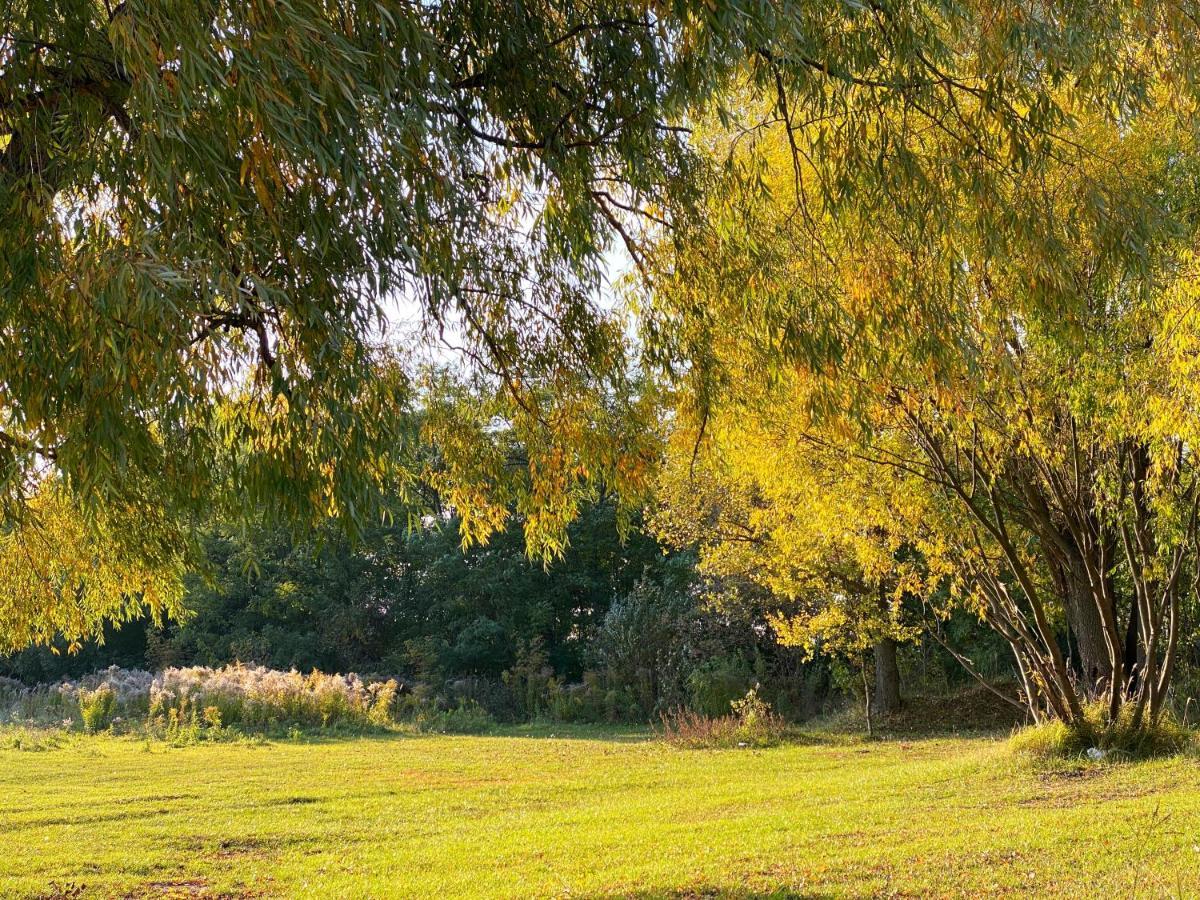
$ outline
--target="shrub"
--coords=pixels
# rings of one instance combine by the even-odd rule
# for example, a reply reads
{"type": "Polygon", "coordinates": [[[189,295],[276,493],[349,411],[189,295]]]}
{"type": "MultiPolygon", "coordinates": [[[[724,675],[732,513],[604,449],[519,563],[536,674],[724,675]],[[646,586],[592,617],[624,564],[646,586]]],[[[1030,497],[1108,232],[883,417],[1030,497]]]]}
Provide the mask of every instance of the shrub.
{"type": "Polygon", "coordinates": [[[406,698],[406,705],[419,709],[422,703],[430,702],[430,697],[442,709],[451,709],[464,702],[477,704],[499,721],[516,721],[522,717],[512,686],[501,679],[470,676],[454,680],[444,685],[441,691],[434,691],[432,687],[425,685],[416,685],[410,698],[406,698]]]}
{"type": "Polygon", "coordinates": [[[501,674],[503,682],[510,690],[520,717],[527,719],[539,718],[547,712],[551,701],[551,696],[559,687],[559,682],[554,677],[553,669],[547,664],[547,658],[540,638],[535,638],[519,650],[515,664],[501,674]]]}
{"type": "Polygon", "coordinates": [[[550,715],[554,720],[564,722],[594,722],[613,721],[617,718],[607,702],[609,691],[605,688],[601,675],[593,671],[585,671],[581,683],[565,685],[556,682],[550,696],[550,715]]]}
{"type": "Polygon", "coordinates": [[[450,734],[480,734],[491,730],[496,724],[494,718],[485,710],[477,704],[462,701],[457,707],[445,710],[431,709],[423,710],[414,716],[412,723],[416,730],[423,733],[450,734]]]}
{"type": "Polygon", "coordinates": [[[109,727],[114,717],[117,705],[117,693],[106,682],[93,690],[80,689],[78,693],[79,712],[85,730],[90,733],[99,732],[109,727]]]}
{"type": "Polygon", "coordinates": [[[394,707],[399,688],[397,683],[393,678],[386,681],[376,682],[368,686],[368,691],[371,697],[367,714],[367,718],[372,724],[382,727],[386,726],[394,721],[394,707]]]}
{"type": "Polygon", "coordinates": [[[754,679],[747,664],[739,655],[718,657],[706,661],[692,670],[687,679],[687,683],[691,708],[706,715],[719,716],[730,709],[731,703],[744,696],[754,679]]]}
{"type": "Polygon", "coordinates": [[[752,746],[768,746],[778,742],[784,730],[784,723],[774,713],[769,704],[759,696],[757,684],[743,698],[731,702],[732,715],[736,723],[736,735],[740,741],[752,746]]]}
{"type": "Polygon", "coordinates": [[[731,716],[711,717],[686,708],[680,708],[661,715],[661,735],[668,742],[676,746],[693,749],[725,747],[736,746],[731,725],[731,716]]]}
{"type": "Polygon", "coordinates": [[[399,685],[393,680],[365,681],[357,675],[328,675],[317,671],[307,674],[236,665],[213,669],[201,667],[167,669],[157,675],[137,670],[106,669],[75,681],[29,688],[0,684],[0,720],[42,725],[81,723],[86,731],[103,730],[121,718],[149,721],[155,728],[173,733],[195,728],[219,730],[233,726],[256,729],[286,725],[321,726],[382,727],[393,723],[399,685]]]}
{"type": "Polygon", "coordinates": [[[691,710],[681,709],[662,717],[662,735],[668,742],[681,747],[706,749],[735,747],[742,748],[760,748],[775,745],[781,741],[785,732],[785,723],[758,694],[757,685],[742,698],[731,703],[731,715],[713,717],[691,710]]]}
{"type": "Polygon", "coordinates": [[[1116,722],[1106,723],[1104,704],[1093,704],[1084,709],[1084,721],[1074,726],[1057,720],[1016,730],[1010,739],[1010,747],[1016,753],[1038,759],[1084,758],[1091,751],[1098,751],[1097,757],[1118,760],[1137,759],[1179,753],[1194,743],[1194,732],[1164,714],[1155,724],[1133,728],[1127,709],[1116,722]]]}
{"type": "Polygon", "coordinates": [[[171,709],[184,719],[196,709],[215,708],[224,724],[258,728],[289,724],[317,726],[346,725],[386,725],[391,719],[391,705],[398,687],[394,681],[383,687],[365,684],[355,673],[342,676],[314,671],[305,675],[295,671],[284,672],[261,666],[236,666],[217,668],[195,667],[169,668],[155,678],[150,690],[150,713],[155,716],[167,715],[171,709]]]}
{"type": "Polygon", "coordinates": [[[215,708],[224,726],[271,727],[286,723],[325,727],[335,725],[380,726],[392,722],[392,706],[399,686],[393,681],[366,684],[358,675],[331,675],[315,671],[304,675],[294,670],[287,672],[260,667],[235,665],[216,669],[201,667],[169,669],[155,677],[150,690],[150,710],[153,717],[164,717],[173,709],[178,717],[187,718],[196,710],[215,708]]]}
{"type": "Polygon", "coordinates": [[[644,578],[629,593],[612,604],[595,633],[593,648],[598,665],[604,672],[609,685],[623,694],[612,706],[615,718],[644,718],[661,708],[682,705],[685,673],[689,666],[686,633],[695,611],[692,600],[685,592],[669,590],[644,578]],[[634,710],[627,708],[631,700],[634,710]]]}
{"type": "Polygon", "coordinates": [[[213,706],[209,706],[204,709],[202,718],[204,723],[207,727],[219,730],[223,725],[222,716],[219,707],[213,706]]]}

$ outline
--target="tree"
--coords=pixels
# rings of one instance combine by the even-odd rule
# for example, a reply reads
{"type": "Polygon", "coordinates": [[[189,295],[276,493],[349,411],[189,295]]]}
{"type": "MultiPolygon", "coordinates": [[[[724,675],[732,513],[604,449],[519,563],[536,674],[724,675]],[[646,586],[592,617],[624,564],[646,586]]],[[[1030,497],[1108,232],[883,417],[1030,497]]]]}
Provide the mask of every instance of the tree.
{"type": "MultiPolygon", "coordinates": [[[[538,643],[551,669],[560,678],[578,681],[584,670],[590,635],[615,598],[626,595],[640,578],[663,582],[679,563],[665,556],[652,538],[637,529],[624,543],[618,536],[616,503],[611,500],[587,505],[570,528],[570,547],[548,567],[528,557],[519,529],[502,532],[486,545],[463,550],[455,519],[431,517],[411,530],[403,521],[370,527],[353,543],[330,521],[301,541],[284,528],[246,529],[212,522],[204,539],[205,570],[184,576],[186,616],[156,626],[153,621],[131,623],[131,631],[149,630],[149,652],[132,664],[156,669],[168,665],[222,665],[236,661],[303,670],[387,672],[441,681],[475,675],[495,679],[513,665],[520,647],[538,643]]],[[[42,654],[30,653],[31,660],[13,662],[15,670],[44,668],[42,654]]],[[[129,661],[122,633],[114,633],[121,660],[129,661]]],[[[107,663],[101,651],[91,653],[93,669],[107,663]]]]}
{"type": "MultiPolygon", "coordinates": [[[[1130,116],[1144,97],[1146,58],[1187,59],[1186,20],[1166,4],[1052,2],[1029,14],[1024,5],[785,3],[533,3],[508,16],[480,0],[426,4],[400,2],[14,0],[0,16],[0,273],[0,502],[5,524],[37,528],[26,512],[48,478],[79,509],[83,525],[107,516],[166,527],[119,532],[126,557],[171,544],[180,555],[199,514],[258,515],[303,526],[332,513],[354,531],[420,476],[409,419],[416,381],[411,358],[381,351],[380,320],[397,303],[413,308],[419,325],[406,350],[450,344],[530,448],[526,487],[546,516],[527,516],[533,550],[557,552],[580,485],[599,478],[633,494],[649,484],[644,405],[615,417],[598,414],[624,393],[624,329],[596,303],[606,251],[615,240],[644,268],[647,242],[686,219],[712,178],[689,142],[688,122],[717,89],[737,80],[774,92],[773,118],[840,121],[794,151],[817,150],[823,183],[843,197],[882,198],[937,212],[925,186],[948,174],[957,190],[973,192],[992,221],[1027,207],[1002,203],[1005,172],[1036,174],[1070,112],[1056,96],[1099,98],[1130,116]],[[933,126],[950,135],[948,156],[926,160],[913,152],[912,138],[933,126]]],[[[78,638],[135,596],[132,576],[108,589],[75,573],[92,615],[72,623],[78,638]]],[[[475,441],[445,441],[460,499],[479,500],[491,484],[472,484],[475,441]]],[[[488,502],[469,532],[480,538],[494,530],[496,504],[488,502]]],[[[469,411],[439,436],[475,429],[480,416],[469,411]]],[[[9,637],[38,640],[42,626],[9,637]]],[[[458,510],[468,524],[477,511],[467,502],[458,510]]],[[[23,601],[37,618],[42,600],[23,601]]]]}
{"type": "Polygon", "coordinates": [[[166,614],[181,608],[181,561],[176,548],[149,540],[130,540],[129,534],[153,535],[162,523],[148,523],[111,510],[84,521],[58,483],[49,482],[29,500],[25,525],[11,530],[0,538],[0,567],[6,588],[0,595],[0,653],[20,649],[29,644],[50,644],[57,636],[65,636],[67,650],[78,650],[83,636],[95,634],[100,623],[121,624],[145,615],[161,621],[166,614]]]}
{"type": "MultiPolygon", "coordinates": [[[[790,183],[764,206],[749,236],[722,242],[709,231],[680,258],[659,299],[684,318],[698,292],[714,289],[701,323],[724,321],[689,374],[702,380],[690,393],[697,433],[737,426],[744,445],[786,434],[793,447],[840,457],[848,472],[830,486],[857,501],[864,485],[890,536],[913,546],[929,569],[1011,644],[1032,714],[1083,726],[1087,701],[1102,698],[1107,722],[1126,718],[1136,729],[1162,715],[1173,669],[1182,600],[1195,585],[1197,482],[1193,454],[1194,388],[1186,376],[1197,337],[1194,317],[1195,149],[1186,117],[1166,103],[1138,118],[1121,122],[1082,107],[1066,139],[1076,150],[1053,158],[1035,180],[1010,182],[1008,202],[1027,202],[1046,220],[1033,228],[1014,218],[1000,237],[983,227],[971,198],[950,190],[939,216],[953,225],[922,236],[909,229],[894,205],[856,214],[806,194],[809,216],[798,215],[790,183]],[[817,303],[829,353],[807,354],[794,336],[813,320],[817,303]],[[725,280],[746,265],[737,283],[725,280]]],[[[774,135],[773,159],[791,155],[788,135],[774,135]]],[[[944,147],[935,136],[926,151],[936,159],[944,147]]],[[[767,480],[787,479],[791,467],[782,467],[767,480]]]]}
{"type": "Polygon", "coordinates": [[[658,505],[651,524],[663,540],[699,551],[699,572],[708,579],[711,598],[720,607],[747,606],[763,614],[783,644],[846,657],[868,674],[864,654],[874,655],[874,688],[865,690],[869,711],[885,715],[898,711],[902,702],[896,646],[918,634],[901,607],[906,596],[920,589],[924,574],[891,530],[894,523],[887,510],[872,503],[878,492],[864,470],[853,471],[842,455],[804,439],[791,428],[771,429],[760,419],[734,418],[717,421],[703,436],[681,429],[673,435],[658,492],[658,505]]]}

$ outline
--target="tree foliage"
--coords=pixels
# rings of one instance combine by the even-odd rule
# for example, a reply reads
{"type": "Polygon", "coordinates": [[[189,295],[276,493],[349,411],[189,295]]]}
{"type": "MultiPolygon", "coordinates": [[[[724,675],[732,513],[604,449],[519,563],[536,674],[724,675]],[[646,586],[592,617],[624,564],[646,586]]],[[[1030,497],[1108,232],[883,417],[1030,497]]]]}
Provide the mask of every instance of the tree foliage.
{"type": "Polygon", "coordinates": [[[639,533],[623,545],[617,534],[614,502],[587,505],[570,529],[571,547],[548,568],[527,556],[519,529],[502,532],[487,544],[462,551],[456,519],[431,519],[411,530],[404,522],[368,529],[354,545],[332,524],[325,524],[311,540],[297,540],[285,529],[260,529],[246,535],[230,527],[215,528],[205,541],[212,572],[186,578],[188,617],[165,628],[153,642],[154,664],[218,665],[237,660],[288,669],[335,671],[384,671],[433,682],[475,676],[496,679],[516,662],[519,649],[537,643],[554,674],[577,681],[584,667],[588,636],[614,600],[629,591],[636,580],[670,565],[652,539],[639,533]]]}
{"type": "Polygon", "coordinates": [[[772,429],[760,419],[720,418],[697,445],[695,433],[682,429],[673,436],[662,476],[652,526],[661,537],[676,546],[696,548],[712,601],[723,607],[748,606],[770,623],[783,644],[855,658],[884,640],[907,640],[915,634],[901,607],[906,594],[922,591],[926,575],[907,555],[894,527],[892,512],[878,502],[881,493],[865,472],[847,464],[843,455],[786,426],[772,429]]]}
{"type": "MultiPolygon", "coordinates": [[[[1151,85],[1149,106],[1119,121],[1094,105],[1079,106],[1057,139],[1072,150],[1051,154],[1032,172],[1000,182],[1003,201],[988,209],[947,181],[937,227],[913,229],[908,206],[884,203],[870,212],[833,202],[814,189],[795,198],[795,177],[810,171],[783,169],[794,143],[783,125],[762,138],[761,152],[776,174],[738,232],[702,231],[663,284],[659,299],[683,321],[723,321],[721,333],[708,333],[682,408],[695,447],[715,446],[733,472],[765,480],[780,496],[815,453],[841,467],[820,496],[807,498],[818,520],[831,508],[846,534],[875,529],[919,554],[927,597],[940,582],[1011,643],[1032,714],[1081,723],[1086,702],[1103,698],[1108,720],[1154,721],[1165,709],[1184,598],[1195,588],[1197,483],[1192,448],[1194,387],[1189,375],[1194,347],[1195,148],[1188,105],[1170,103],[1166,85],[1151,85]],[[788,461],[771,470],[755,460],[757,446],[774,446],[788,461]],[[692,315],[692,298],[707,288],[719,299],[701,315],[692,315]],[[819,354],[796,352],[815,331],[829,338],[819,354]],[[728,280],[740,266],[752,266],[752,276],[728,280]],[[1031,219],[1011,217],[1020,206],[1031,219]]],[[[924,138],[925,159],[942,159],[948,148],[936,133],[924,138]]]]}
{"type": "MultiPolygon", "coordinates": [[[[441,490],[453,494],[468,537],[485,538],[498,524],[496,485],[521,491],[533,550],[561,552],[563,529],[597,480],[633,495],[649,486],[649,405],[630,398],[624,327],[599,304],[605,254],[616,241],[648,276],[651,242],[686,223],[718,179],[687,131],[708,108],[726,119],[744,108],[726,89],[770,97],[747,136],[782,119],[794,176],[807,170],[827,212],[889,206],[906,235],[957,246],[964,198],[973,201],[972,235],[989,235],[992,255],[1016,252],[1036,232],[1044,258],[1054,260],[1063,230],[1045,231],[1036,192],[1012,193],[1014,176],[1037,185],[1082,102],[1125,118],[1143,107],[1158,64],[1187,58],[1189,19],[1171,3],[907,3],[533,3],[509,11],[475,0],[422,4],[404,2],[12,0],[0,15],[0,500],[8,527],[37,528],[30,500],[56,484],[96,541],[103,517],[137,523],[120,554],[171,543],[182,554],[197,514],[259,515],[301,526],[332,514],[353,531],[378,518],[385,497],[402,496],[423,474],[411,425],[417,379],[412,355],[449,346],[487,403],[446,403],[430,422],[442,447],[441,490]],[[528,449],[525,478],[511,483],[484,449],[495,421],[515,429],[528,449]],[[382,320],[398,306],[413,311],[417,328],[400,353],[383,349],[382,320]]],[[[795,359],[837,355],[836,322],[815,292],[797,321],[768,304],[760,321],[795,359]]],[[[89,580],[84,618],[43,608],[45,591],[25,597],[25,637],[48,634],[36,617],[88,634],[135,596],[113,581],[89,580]]],[[[716,323],[691,300],[696,317],[654,317],[657,352],[697,355],[716,323]]],[[[902,310],[874,308],[866,318],[882,336],[902,310]]],[[[1108,198],[1084,192],[1079,221],[1089,223],[1108,198]]],[[[918,316],[936,322],[943,302],[932,292],[918,316]]],[[[1052,266],[1041,290],[1053,302],[1061,273],[1052,266]]],[[[1109,234],[1136,255],[1141,240],[1109,234]]]]}

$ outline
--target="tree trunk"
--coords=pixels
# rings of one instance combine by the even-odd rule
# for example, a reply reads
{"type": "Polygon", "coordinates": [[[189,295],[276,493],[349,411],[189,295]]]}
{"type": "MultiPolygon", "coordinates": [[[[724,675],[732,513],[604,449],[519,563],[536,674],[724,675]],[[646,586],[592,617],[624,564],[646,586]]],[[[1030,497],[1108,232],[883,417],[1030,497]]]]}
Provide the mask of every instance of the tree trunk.
{"type": "Polygon", "coordinates": [[[1139,639],[1140,628],[1138,604],[1136,598],[1130,600],[1130,611],[1124,646],[1124,663],[1126,683],[1125,694],[1126,698],[1132,698],[1136,692],[1140,681],[1140,672],[1144,661],[1141,643],[1139,639]]]}
{"type": "Polygon", "coordinates": [[[1108,685],[1112,676],[1112,670],[1103,622],[1082,560],[1076,558],[1063,568],[1061,575],[1061,586],[1067,621],[1077,647],[1080,683],[1089,697],[1094,698],[1108,685]]]}
{"type": "Polygon", "coordinates": [[[875,687],[871,705],[874,713],[878,715],[888,715],[899,711],[901,705],[900,678],[897,660],[897,644],[892,638],[885,638],[874,646],[875,669],[875,687]]]}

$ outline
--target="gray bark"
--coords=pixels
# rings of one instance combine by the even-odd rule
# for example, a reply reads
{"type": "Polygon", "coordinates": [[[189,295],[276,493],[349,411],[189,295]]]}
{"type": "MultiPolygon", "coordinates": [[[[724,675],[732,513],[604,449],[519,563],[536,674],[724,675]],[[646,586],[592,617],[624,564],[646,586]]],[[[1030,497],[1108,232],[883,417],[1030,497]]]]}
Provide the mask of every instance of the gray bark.
{"type": "Polygon", "coordinates": [[[892,638],[885,638],[875,645],[874,651],[875,665],[875,688],[871,703],[873,712],[878,715],[886,715],[898,712],[901,706],[900,677],[897,659],[897,644],[892,638]]]}
{"type": "Polygon", "coordinates": [[[1060,582],[1067,621],[1077,647],[1080,683],[1089,697],[1096,697],[1111,679],[1112,671],[1102,618],[1082,560],[1073,559],[1062,569],[1060,582]]]}

